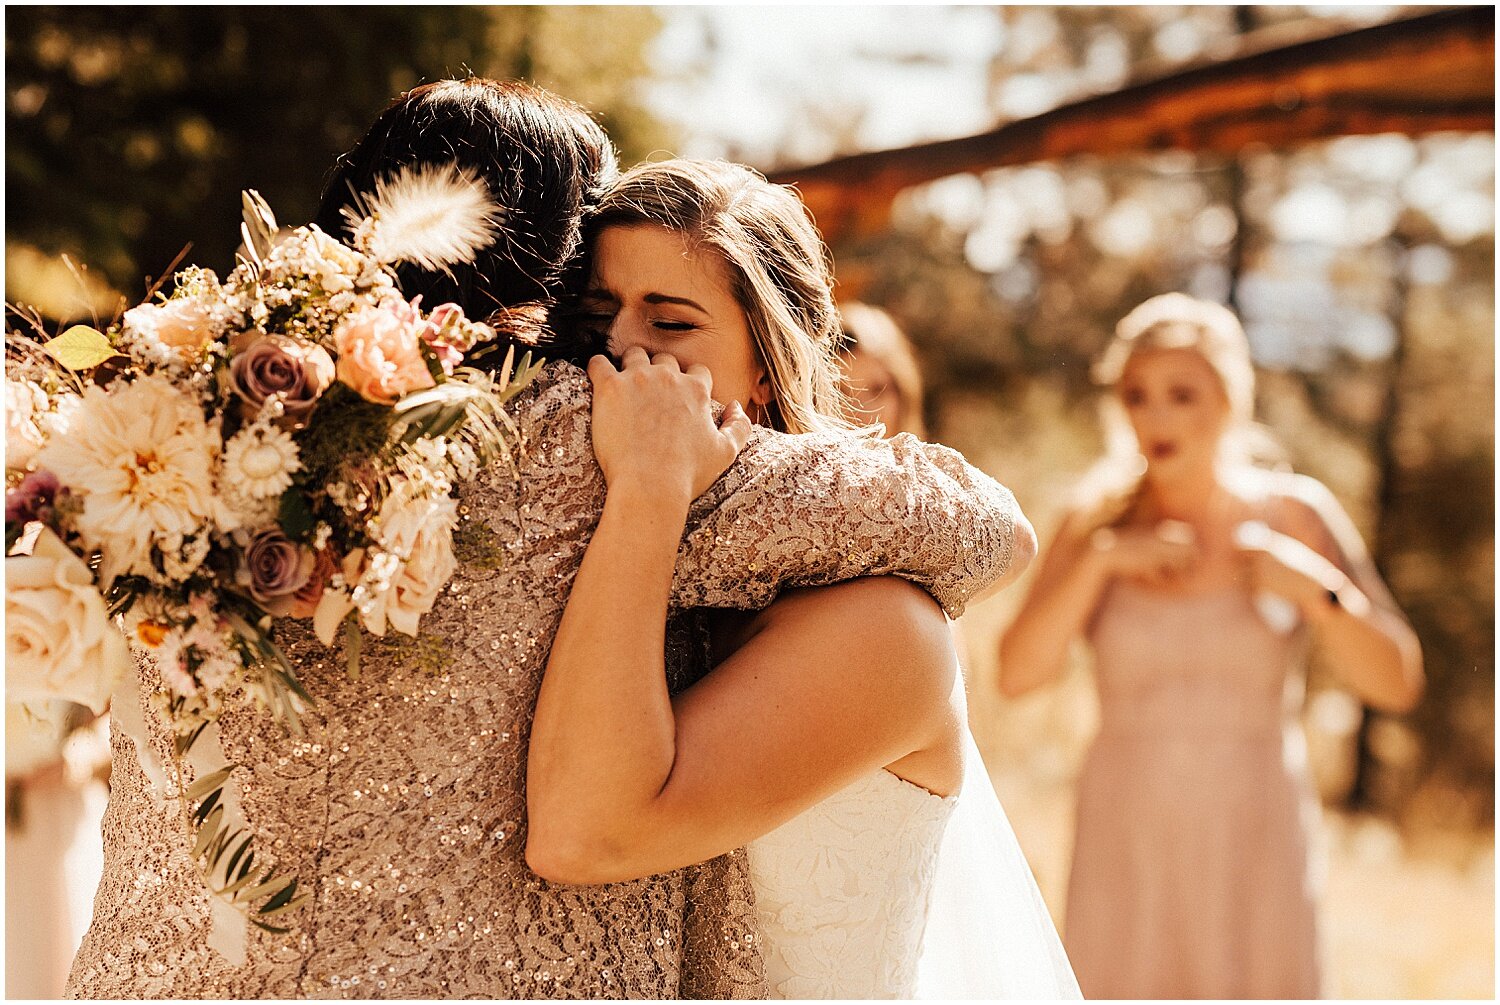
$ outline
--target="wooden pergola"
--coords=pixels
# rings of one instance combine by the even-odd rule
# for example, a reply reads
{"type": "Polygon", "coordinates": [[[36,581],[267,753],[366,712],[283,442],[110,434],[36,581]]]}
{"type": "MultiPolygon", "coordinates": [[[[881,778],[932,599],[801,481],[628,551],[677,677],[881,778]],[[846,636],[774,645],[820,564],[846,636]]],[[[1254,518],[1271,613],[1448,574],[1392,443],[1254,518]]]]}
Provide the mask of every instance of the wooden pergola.
{"type": "Polygon", "coordinates": [[[1206,62],[1005,124],[979,135],[839,158],[821,164],[774,172],[773,181],[797,185],[829,243],[879,231],[887,227],[891,204],[903,189],[950,175],[1082,155],[1106,156],[1172,150],[1233,155],[1256,144],[1280,147],[1335,136],[1395,132],[1412,135],[1448,130],[1493,131],[1495,106],[1494,7],[1449,8],[1352,31],[1288,43],[1277,29],[1248,35],[1229,57],[1206,62]]]}

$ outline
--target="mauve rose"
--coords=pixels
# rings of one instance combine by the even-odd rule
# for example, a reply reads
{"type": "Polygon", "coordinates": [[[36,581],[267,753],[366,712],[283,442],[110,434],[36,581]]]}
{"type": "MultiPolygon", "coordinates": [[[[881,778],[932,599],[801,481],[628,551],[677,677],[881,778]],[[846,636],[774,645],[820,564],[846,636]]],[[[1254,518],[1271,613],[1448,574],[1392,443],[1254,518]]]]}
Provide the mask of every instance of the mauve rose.
{"type": "Polygon", "coordinates": [[[5,521],[7,525],[20,524],[39,519],[46,521],[60,487],[59,479],[49,471],[40,470],[28,474],[15,489],[7,492],[5,500],[5,521]]]}
{"type": "Polygon", "coordinates": [[[312,574],[316,561],[312,552],[288,539],[280,527],[272,526],[257,532],[251,539],[244,552],[244,570],[251,595],[272,615],[283,616],[290,610],[293,594],[304,586],[312,574]]]}
{"type": "Polygon", "coordinates": [[[236,394],[253,409],[257,410],[273,395],[280,397],[284,405],[284,418],[294,425],[304,424],[318,398],[334,380],[335,366],[329,353],[320,346],[281,335],[270,334],[258,338],[233,357],[230,364],[231,383],[236,394]]]}
{"type": "Polygon", "coordinates": [[[436,383],[421,353],[421,338],[428,325],[410,304],[395,298],[345,317],[334,334],[338,351],[337,374],[339,379],[367,400],[377,404],[391,405],[408,392],[431,387],[436,383]]]}
{"type": "Polygon", "coordinates": [[[306,583],[292,594],[292,603],[289,615],[295,618],[310,618],[314,614],[331,577],[338,567],[338,561],[331,548],[324,547],[316,552],[314,566],[306,583]]]}

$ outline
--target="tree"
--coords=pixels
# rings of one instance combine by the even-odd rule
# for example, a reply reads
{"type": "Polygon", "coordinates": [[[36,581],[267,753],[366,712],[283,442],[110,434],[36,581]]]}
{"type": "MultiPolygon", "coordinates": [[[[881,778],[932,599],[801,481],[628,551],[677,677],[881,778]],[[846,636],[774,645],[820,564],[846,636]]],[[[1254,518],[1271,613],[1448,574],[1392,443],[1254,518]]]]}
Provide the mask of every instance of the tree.
{"type": "Polygon", "coordinates": [[[240,188],[256,187],[286,221],[309,219],[334,156],[347,149],[395,95],[419,82],[468,73],[529,79],[592,107],[629,157],[660,141],[660,127],[636,104],[630,84],[645,71],[644,50],[657,29],[656,16],[644,8],[433,7],[29,7],[6,11],[7,237],[51,256],[66,253],[89,264],[118,289],[138,296],[143,274],[161,274],[185,244],[195,241],[190,260],[215,269],[230,266],[237,236],[240,188]]]}

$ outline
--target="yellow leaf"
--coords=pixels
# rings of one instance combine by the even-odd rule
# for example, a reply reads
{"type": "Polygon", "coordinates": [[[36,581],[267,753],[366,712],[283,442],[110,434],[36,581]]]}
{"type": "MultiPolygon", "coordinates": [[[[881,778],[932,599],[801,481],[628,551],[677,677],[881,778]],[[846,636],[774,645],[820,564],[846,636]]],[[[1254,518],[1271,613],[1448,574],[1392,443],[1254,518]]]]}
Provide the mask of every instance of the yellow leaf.
{"type": "Polygon", "coordinates": [[[119,354],[104,334],[87,325],[75,325],[42,346],[46,352],[68,369],[78,371],[90,369],[119,354]]]}

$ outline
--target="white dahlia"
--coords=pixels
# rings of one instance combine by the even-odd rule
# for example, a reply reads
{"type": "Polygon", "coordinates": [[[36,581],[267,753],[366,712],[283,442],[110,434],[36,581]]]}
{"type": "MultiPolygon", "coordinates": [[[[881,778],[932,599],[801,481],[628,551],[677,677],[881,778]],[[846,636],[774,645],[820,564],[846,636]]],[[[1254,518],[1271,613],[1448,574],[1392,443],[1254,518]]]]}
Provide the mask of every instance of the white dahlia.
{"type": "Polygon", "coordinates": [[[160,579],[153,563],[153,546],[177,553],[188,538],[200,535],[216,518],[221,507],[214,493],[220,438],[217,427],[206,422],[198,403],[161,376],[149,376],[129,384],[117,382],[108,388],[90,386],[83,392],[68,436],[54,437],[35,459],[35,464],[56,474],[63,485],[84,501],[73,525],[88,547],[102,550],[101,585],[106,585],[119,575],[134,574],[160,579]]]}

